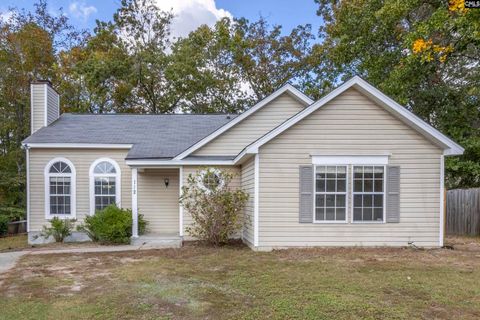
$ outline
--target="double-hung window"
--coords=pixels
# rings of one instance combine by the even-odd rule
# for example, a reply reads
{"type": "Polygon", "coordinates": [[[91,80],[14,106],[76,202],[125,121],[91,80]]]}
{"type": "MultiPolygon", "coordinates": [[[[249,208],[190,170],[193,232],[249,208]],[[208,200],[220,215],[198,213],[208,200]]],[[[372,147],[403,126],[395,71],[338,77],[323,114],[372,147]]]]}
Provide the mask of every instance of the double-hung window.
{"type": "Polygon", "coordinates": [[[384,180],[385,174],[385,166],[353,166],[353,222],[384,222],[385,194],[385,184],[384,180]]]}
{"type": "Polygon", "coordinates": [[[90,202],[91,210],[91,214],[103,209],[108,206],[114,204],[120,207],[120,170],[118,164],[111,159],[103,158],[104,159],[99,159],[93,163],[90,171],[91,187],[91,198],[90,202]]]}
{"type": "Polygon", "coordinates": [[[346,222],[347,202],[347,166],[323,166],[317,165],[315,168],[315,203],[314,205],[315,209],[314,218],[315,222],[346,222]]]}
{"type": "Polygon", "coordinates": [[[49,219],[53,217],[74,218],[75,216],[75,170],[72,163],[66,159],[60,158],[51,160],[45,169],[45,204],[46,218],[49,219]]]}

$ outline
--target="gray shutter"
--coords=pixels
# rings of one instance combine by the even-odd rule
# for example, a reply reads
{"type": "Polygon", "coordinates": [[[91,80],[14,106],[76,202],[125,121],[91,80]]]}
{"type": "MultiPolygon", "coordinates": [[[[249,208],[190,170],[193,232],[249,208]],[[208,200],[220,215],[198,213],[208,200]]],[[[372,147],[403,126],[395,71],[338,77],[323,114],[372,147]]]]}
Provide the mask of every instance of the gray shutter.
{"type": "Polygon", "coordinates": [[[313,223],[313,166],[311,165],[309,166],[300,166],[299,179],[299,189],[300,193],[299,204],[299,223],[313,223]]]}
{"type": "Polygon", "coordinates": [[[386,210],[386,223],[400,223],[400,166],[387,166],[387,187],[386,210]]]}

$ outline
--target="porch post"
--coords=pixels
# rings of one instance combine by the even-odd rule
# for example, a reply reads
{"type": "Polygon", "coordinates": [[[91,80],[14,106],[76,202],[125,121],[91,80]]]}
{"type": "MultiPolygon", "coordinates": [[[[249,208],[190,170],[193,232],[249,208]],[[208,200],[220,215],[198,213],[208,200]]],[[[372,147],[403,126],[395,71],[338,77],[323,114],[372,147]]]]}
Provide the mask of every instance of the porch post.
{"type": "MultiPolygon", "coordinates": [[[[183,207],[180,203],[179,205],[179,236],[182,237],[183,237],[183,207]]],[[[179,196],[183,195],[182,194],[183,180],[183,166],[180,166],[179,171],[179,196]]]]}
{"type": "Polygon", "coordinates": [[[136,168],[132,168],[132,237],[134,238],[138,238],[138,207],[137,196],[138,198],[137,191],[137,183],[138,169],[136,168]]]}

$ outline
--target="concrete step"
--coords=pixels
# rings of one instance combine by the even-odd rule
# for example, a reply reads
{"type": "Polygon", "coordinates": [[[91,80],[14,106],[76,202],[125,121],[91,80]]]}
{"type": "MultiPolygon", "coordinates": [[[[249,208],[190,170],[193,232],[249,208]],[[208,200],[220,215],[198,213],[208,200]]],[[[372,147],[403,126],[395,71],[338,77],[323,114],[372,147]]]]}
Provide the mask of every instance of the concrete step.
{"type": "Polygon", "coordinates": [[[150,234],[145,234],[147,235],[142,235],[137,238],[131,238],[131,245],[137,246],[141,246],[145,248],[178,248],[182,247],[183,239],[179,235],[174,235],[150,234]]]}

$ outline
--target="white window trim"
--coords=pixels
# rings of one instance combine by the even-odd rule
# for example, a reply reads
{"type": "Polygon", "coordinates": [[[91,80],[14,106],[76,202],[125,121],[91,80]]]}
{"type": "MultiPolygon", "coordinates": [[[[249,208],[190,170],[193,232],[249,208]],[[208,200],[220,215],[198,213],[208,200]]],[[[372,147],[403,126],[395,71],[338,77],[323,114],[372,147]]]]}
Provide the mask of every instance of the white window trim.
{"type": "Polygon", "coordinates": [[[48,162],[44,169],[45,203],[45,218],[50,221],[52,218],[57,217],[63,219],[76,219],[76,172],[75,167],[71,161],[66,158],[58,157],[53,159],[48,162]],[[70,208],[71,212],[69,215],[61,214],[50,214],[50,178],[51,176],[71,177],[70,194],[70,208]],[[71,173],[65,173],[57,174],[49,172],[51,166],[55,163],[60,161],[65,163],[71,168],[71,173]]]}
{"type": "Polygon", "coordinates": [[[206,168],[208,169],[201,170],[199,174],[196,179],[196,183],[198,188],[199,188],[208,194],[212,192],[214,190],[209,189],[207,185],[205,185],[204,180],[206,174],[210,172],[217,176],[219,183],[217,187],[214,189],[219,188],[223,188],[225,184],[225,182],[222,178],[221,172],[222,171],[217,168],[206,168]]]}
{"type": "Polygon", "coordinates": [[[351,164],[351,169],[352,171],[350,183],[351,183],[352,206],[351,219],[351,224],[386,224],[386,197],[387,175],[387,164],[360,164],[354,163],[356,164],[351,164]],[[354,205],[353,200],[355,194],[365,194],[364,192],[360,193],[354,193],[354,173],[353,171],[355,166],[375,166],[384,168],[383,188],[383,192],[366,192],[369,194],[383,194],[383,221],[354,221],[354,205]]]}
{"type": "Polygon", "coordinates": [[[115,192],[116,204],[119,207],[121,207],[121,171],[119,166],[117,162],[113,159],[103,157],[105,158],[100,158],[95,160],[91,165],[89,171],[89,183],[90,187],[89,190],[90,208],[89,212],[92,216],[95,212],[95,177],[115,177],[115,186],[116,194],[115,192]],[[95,174],[94,171],[95,167],[100,163],[105,161],[112,164],[116,170],[116,174],[95,174]]]}
{"type": "Polygon", "coordinates": [[[349,201],[349,190],[348,186],[349,182],[349,165],[341,164],[340,165],[334,164],[327,164],[329,165],[321,164],[313,164],[313,185],[314,183],[313,190],[313,224],[343,224],[348,223],[349,201]],[[325,194],[345,194],[345,220],[316,220],[316,197],[317,193],[316,188],[316,166],[346,166],[346,190],[344,193],[340,192],[319,192],[325,194]]]}

